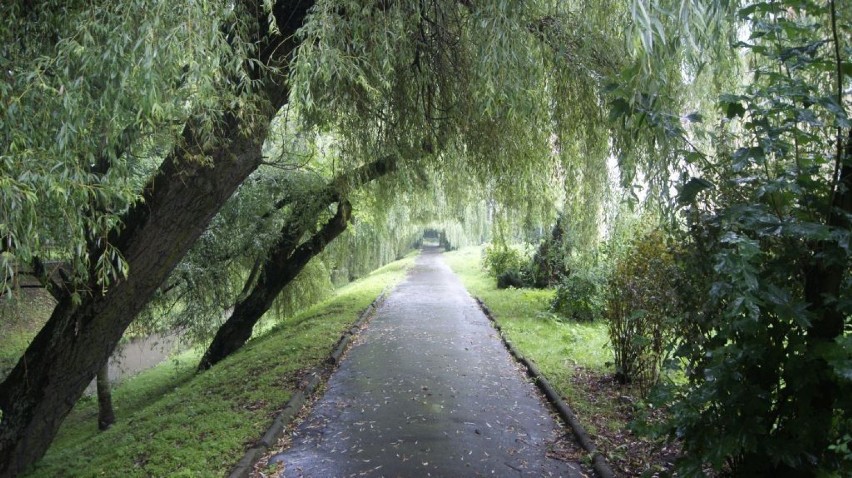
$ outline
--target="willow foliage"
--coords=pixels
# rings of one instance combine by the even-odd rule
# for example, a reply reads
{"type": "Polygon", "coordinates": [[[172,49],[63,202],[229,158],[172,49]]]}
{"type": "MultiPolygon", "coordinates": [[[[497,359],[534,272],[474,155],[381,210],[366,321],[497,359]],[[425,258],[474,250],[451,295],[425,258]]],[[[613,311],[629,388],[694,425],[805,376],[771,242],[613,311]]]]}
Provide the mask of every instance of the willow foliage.
{"type": "Polygon", "coordinates": [[[451,201],[463,202],[469,190],[479,188],[503,203],[521,206],[532,201],[549,218],[563,187],[580,197],[602,199],[608,149],[603,79],[617,70],[622,44],[601,32],[618,29],[617,25],[626,20],[624,7],[607,11],[585,2],[463,2],[435,0],[426,2],[379,2],[366,7],[357,2],[319,2],[309,24],[302,30],[302,45],[292,77],[294,100],[308,125],[334,131],[343,139],[345,156],[356,162],[382,154],[393,154],[411,166],[406,171],[426,173],[441,183],[451,201]]]}
{"type": "Polygon", "coordinates": [[[161,155],[160,149],[173,143],[184,121],[192,115],[210,133],[224,107],[236,101],[236,85],[247,84],[242,60],[248,45],[242,44],[233,7],[207,2],[157,2],[139,0],[124,2],[4,2],[0,12],[4,19],[0,32],[0,68],[3,78],[0,84],[0,236],[2,243],[3,288],[9,289],[19,267],[28,267],[33,258],[68,260],[74,275],[85,278],[92,269],[104,287],[115,277],[127,274],[122,258],[107,242],[109,231],[118,226],[120,215],[137,199],[142,185],[161,155]],[[89,257],[87,244],[97,244],[103,255],[89,257]]]}

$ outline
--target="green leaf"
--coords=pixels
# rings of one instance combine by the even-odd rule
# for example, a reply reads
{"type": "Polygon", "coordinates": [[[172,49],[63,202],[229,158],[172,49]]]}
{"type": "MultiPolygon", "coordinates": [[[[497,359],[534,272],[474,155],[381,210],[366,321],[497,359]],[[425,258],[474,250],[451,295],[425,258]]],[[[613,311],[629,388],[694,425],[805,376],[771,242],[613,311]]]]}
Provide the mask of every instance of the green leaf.
{"type": "Polygon", "coordinates": [[[722,106],[723,111],[728,119],[732,119],[736,117],[742,118],[746,112],[746,108],[739,102],[733,102],[729,103],[722,103],[721,108],[722,106]]]}
{"type": "Polygon", "coordinates": [[[632,114],[633,110],[632,106],[623,98],[617,98],[610,103],[610,108],[609,117],[610,121],[615,121],[620,118],[628,116],[632,114]]]}
{"type": "Polygon", "coordinates": [[[678,197],[678,202],[681,204],[688,204],[694,202],[699,193],[714,186],[711,182],[701,178],[692,177],[688,182],[681,187],[678,197]]]}
{"type": "Polygon", "coordinates": [[[687,152],[684,156],[684,160],[689,164],[693,164],[697,162],[702,160],[704,156],[700,153],[692,151],[693,152],[687,152]]]}
{"type": "Polygon", "coordinates": [[[703,122],[703,116],[698,112],[694,112],[689,114],[684,118],[691,123],[699,123],[703,122]]]}

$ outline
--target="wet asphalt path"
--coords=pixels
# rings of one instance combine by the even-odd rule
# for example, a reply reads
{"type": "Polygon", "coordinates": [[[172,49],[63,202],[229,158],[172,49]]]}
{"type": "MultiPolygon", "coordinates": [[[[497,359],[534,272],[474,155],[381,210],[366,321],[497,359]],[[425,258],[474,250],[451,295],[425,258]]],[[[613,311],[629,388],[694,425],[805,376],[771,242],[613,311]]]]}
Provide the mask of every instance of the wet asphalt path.
{"type": "Polygon", "coordinates": [[[565,447],[570,433],[557,424],[538,393],[506,351],[492,326],[434,248],[425,248],[407,279],[390,294],[331,378],[326,392],[294,434],[291,448],[271,458],[284,464],[283,477],[404,477],[439,476],[582,477],[578,464],[549,458],[555,448],[565,447]]]}

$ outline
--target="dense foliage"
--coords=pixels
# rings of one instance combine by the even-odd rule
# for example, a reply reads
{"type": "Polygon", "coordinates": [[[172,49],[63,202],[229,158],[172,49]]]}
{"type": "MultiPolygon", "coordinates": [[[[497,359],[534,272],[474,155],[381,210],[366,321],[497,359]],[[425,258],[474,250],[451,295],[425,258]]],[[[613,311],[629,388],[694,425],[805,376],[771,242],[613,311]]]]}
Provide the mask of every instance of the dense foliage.
{"type": "Polygon", "coordinates": [[[677,336],[675,324],[680,307],[676,287],[680,274],[663,235],[657,231],[635,238],[614,262],[614,269],[607,284],[605,309],[604,313],[613,350],[616,378],[623,382],[635,382],[644,394],[658,382],[663,362],[677,336]]]}
{"type": "Polygon", "coordinates": [[[483,266],[497,281],[498,288],[517,287],[523,287],[529,283],[527,269],[529,261],[525,254],[516,247],[510,246],[500,242],[488,245],[483,251],[483,266]]]}
{"type": "MultiPolygon", "coordinates": [[[[744,476],[780,473],[810,476],[824,472],[848,473],[849,387],[849,250],[852,141],[849,122],[850,6],[790,0],[758,3],[739,9],[728,25],[734,52],[728,69],[742,60],[741,82],[718,78],[723,66],[710,73],[684,71],[691,79],[691,105],[677,107],[677,95],[617,97],[610,111],[629,128],[644,123],[652,133],[651,150],[662,158],[648,168],[649,200],[658,202],[671,232],[682,241],[675,254],[646,247],[642,264],[629,261],[616,268],[614,297],[624,297],[626,286],[648,275],[654,263],[671,272],[656,277],[656,284],[668,284],[677,334],[671,342],[687,383],[673,382],[658,395],[671,407],[670,438],[683,441],[682,473],[699,475],[708,469],[744,476]],[[669,180],[675,170],[680,174],[679,193],[672,196],[669,180]],[[672,108],[700,108],[673,115],[672,108]]],[[[643,321],[649,316],[642,304],[614,311],[611,302],[606,313],[643,321]]],[[[624,343],[654,343],[646,332],[626,330],[624,343]]],[[[648,29],[650,40],[661,41],[662,26],[648,29]]],[[[671,19],[662,10],[649,18],[671,19]]]]}
{"type": "Polygon", "coordinates": [[[689,225],[689,254],[683,259],[693,283],[689,287],[710,303],[694,303],[684,323],[692,330],[677,351],[686,364],[690,384],[676,393],[674,423],[685,444],[687,469],[696,472],[705,464],[747,474],[773,469],[813,473],[817,470],[849,470],[848,456],[832,453],[847,441],[850,419],[850,326],[849,254],[852,141],[847,113],[850,57],[850,12],[848,6],[789,1],[753,5],[738,12],[750,34],[737,45],[750,61],[750,82],[739,91],[719,97],[722,120],[701,132],[718,148],[707,156],[696,150],[687,154],[695,175],[681,190],[681,200],[690,205],[683,211],[689,225]]]}
{"type": "Polygon", "coordinates": [[[112,229],[120,226],[120,215],[138,199],[144,181],[180,133],[180,125],[191,116],[201,119],[209,133],[226,103],[237,101],[234,92],[245,75],[241,59],[251,46],[237,41],[240,25],[233,9],[215,5],[159,4],[154,7],[143,1],[79,9],[81,2],[72,2],[60,9],[51,2],[12,2],[0,6],[0,13],[6,20],[0,28],[0,68],[3,72],[0,87],[0,220],[2,292],[10,292],[20,273],[38,269],[47,261],[64,261],[66,271],[79,286],[94,272],[103,288],[128,272],[120,252],[106,239],[112,229]],[[229,44],[217,28],[228,24],[236,36],[229,44]],[[97,244],[97,255],[90,254],[89,244],[97,244]]]}
{"type": "Polygon", "coordinates": [[[604,308],[604,300],[605,284],[597,267],[590,266],[588,267],[579,267],[574,270],[556,285],[556,294],[551,304],[551,309],[562,317],[581,322],[589,322],[599,319],[604,308]]]}

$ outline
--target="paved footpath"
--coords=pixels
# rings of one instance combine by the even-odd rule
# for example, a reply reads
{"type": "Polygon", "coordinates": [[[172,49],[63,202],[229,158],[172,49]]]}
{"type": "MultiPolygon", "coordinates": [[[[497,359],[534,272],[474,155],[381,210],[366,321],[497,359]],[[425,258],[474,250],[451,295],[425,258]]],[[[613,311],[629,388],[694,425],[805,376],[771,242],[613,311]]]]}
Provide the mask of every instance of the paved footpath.
{"type": "Polygon", "coordinates": [[[569,431],[557,424],[539,394],[507,352],[492,326],[451,270],[444,263],[437,248],[425,248],[408,277],[388,297],[330,379],[326,393],[294,433],[291,448],[271,458],[284,464],[283,477],[456,477],[479,476],[534,477],[583,477],[579,464],[550,458],[558,448],[575,447],[569,431]]]}

